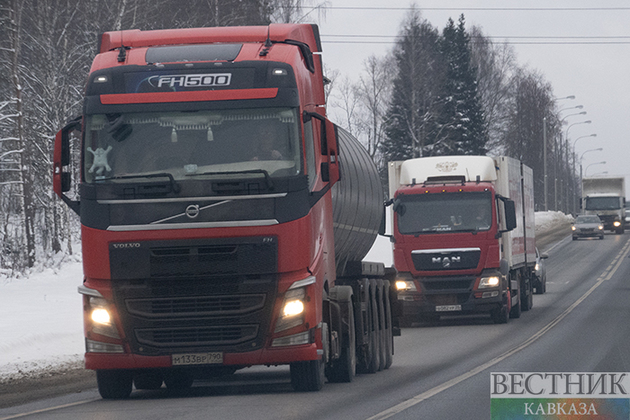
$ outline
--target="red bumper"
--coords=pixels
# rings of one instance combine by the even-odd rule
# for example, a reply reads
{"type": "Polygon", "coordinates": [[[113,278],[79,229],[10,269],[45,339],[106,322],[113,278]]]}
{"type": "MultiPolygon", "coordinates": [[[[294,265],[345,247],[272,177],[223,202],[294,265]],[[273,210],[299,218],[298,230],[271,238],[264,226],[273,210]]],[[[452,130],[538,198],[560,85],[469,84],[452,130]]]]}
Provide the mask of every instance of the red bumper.
{"type": "MultiPolygon", "coordinates": [[[[274,349],[263,349],[251,352],[243,353],[225,353],[223,357],[224,362],[223,365],[238,365],[242,366],[261,365],[277,365],[300,361],[316,360],[320,357],[317,353],[317,344],[312,344],[274,349]]],[[[148,356],[132,354],[85,353],[85,367],[92,370],[109,369],[132,369],[155,368],[168,368],[172,367],[171,356],[148,356]]]]}

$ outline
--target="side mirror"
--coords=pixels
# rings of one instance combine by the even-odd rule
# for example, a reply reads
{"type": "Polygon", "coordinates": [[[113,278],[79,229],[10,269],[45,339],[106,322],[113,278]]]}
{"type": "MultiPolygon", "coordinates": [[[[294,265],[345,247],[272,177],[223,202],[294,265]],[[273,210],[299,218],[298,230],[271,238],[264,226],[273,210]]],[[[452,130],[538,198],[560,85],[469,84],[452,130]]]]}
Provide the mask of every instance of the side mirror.
{"type": "Polygon", "coordinates": [[[517,226],[516,212],[515,207],[515,202],[512,200],[504,200],[505,211],[506,227],[506,231],[510,231],[514,230],[517,226]]]}
{"type": "Polygon", "coordinates": [[[70,143],[70,137],[72,132],[81,130],[81,116],[70,122],[56,134],[54,146],[53,179],[53,190],[72,210],[79,214],[79,202],[71,199],[64,194],[71,189],[71,173],[63,169],[69,166],[71,162],[70,143]]]}
{"type": "Polygon", "coordinates": [[[540,259],[547,259],[549,257],[547,253],[543,253],[540,255],[540,259]]]}

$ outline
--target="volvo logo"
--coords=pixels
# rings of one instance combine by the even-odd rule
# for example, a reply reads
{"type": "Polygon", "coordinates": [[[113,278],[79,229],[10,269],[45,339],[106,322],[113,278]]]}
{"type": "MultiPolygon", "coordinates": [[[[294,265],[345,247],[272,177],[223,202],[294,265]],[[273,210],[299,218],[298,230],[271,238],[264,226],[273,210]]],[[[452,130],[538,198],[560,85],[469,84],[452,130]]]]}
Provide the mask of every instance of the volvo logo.
{"type": "Polygon", "coordinates": [[[186,208],[185,212],[186,216],[192,219],[196,218],[199,214],[200,210],[198,205],[190,205],[186,208]]]}
{"type": "Polygon", "coordinates": [[[457,256],[451,256],[450,258],[448,257],[433,257],[432,259],[432,263],[435,264],[441,264],[443,268],[448,268],[452,265],[450,264],[458,263],[456,264],[461,263],[461,257],[457,256]]]}
{"type": "Polygon", "coordinates": [[[113,246],[112,247],[116,249],[131,248],[140,248],[142,244],[138,243],[115,243],[111,245],[113,246]]]}

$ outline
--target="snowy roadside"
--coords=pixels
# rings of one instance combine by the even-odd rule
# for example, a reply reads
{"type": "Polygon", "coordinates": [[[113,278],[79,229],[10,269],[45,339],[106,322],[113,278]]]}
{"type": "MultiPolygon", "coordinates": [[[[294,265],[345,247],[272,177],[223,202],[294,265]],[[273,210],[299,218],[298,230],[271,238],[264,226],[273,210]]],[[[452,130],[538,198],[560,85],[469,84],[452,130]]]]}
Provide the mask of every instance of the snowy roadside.
{"type": "MultiPolygon", "coordinates": [[[[65,257],[54,263],[54,268],[50,268],[23,278],[0,278],[0,376],[0,384],[17,380],[21,378],[35,377],[82,367],[84,347],[81,296],[76,292],[82,278],[82,266],[79,254],[65,257]]],[[[568,226],[573,217],[557,212],[536,212],[536,234],[541,240],[550,233],[558,231],[563,235],[563,226],[568,226]]],[[[379,237],[365,260],[384,262],[388,266],[392,264],[391,245],[387,237],[379,237]]]]}
{"type": "Polygon", "coordinates": [[[0,278],[0,336],[0,383],[23,376],[40,375],[44,372],[60,370],[82,366],[84,346],[81,299],[76,290],[82,279],[82,267],[80,255],[64,256],[53,264],[54,268],[48,268],[27,277],[15,278],[0,278]]]}

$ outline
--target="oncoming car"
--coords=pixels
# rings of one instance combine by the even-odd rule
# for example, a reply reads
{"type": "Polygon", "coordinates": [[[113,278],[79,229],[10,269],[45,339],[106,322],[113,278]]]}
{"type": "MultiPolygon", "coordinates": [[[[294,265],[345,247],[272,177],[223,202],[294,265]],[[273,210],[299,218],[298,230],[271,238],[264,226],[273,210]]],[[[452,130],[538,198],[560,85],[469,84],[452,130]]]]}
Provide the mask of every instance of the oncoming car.
{"type": "Polygon", "coordinates": [[[600,218],[596,215],[579,215],[575,220],[571,228],[572,230],[572,236],[573,240],[583,237],[597,237],[600,239],[604,239],[604,227],[602,222],[600,218]]]}

